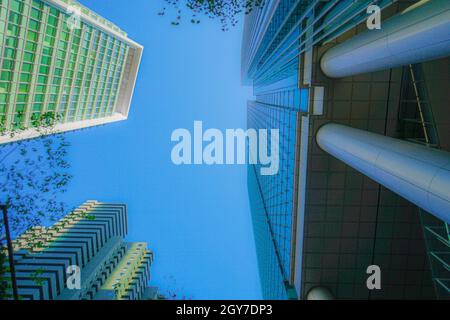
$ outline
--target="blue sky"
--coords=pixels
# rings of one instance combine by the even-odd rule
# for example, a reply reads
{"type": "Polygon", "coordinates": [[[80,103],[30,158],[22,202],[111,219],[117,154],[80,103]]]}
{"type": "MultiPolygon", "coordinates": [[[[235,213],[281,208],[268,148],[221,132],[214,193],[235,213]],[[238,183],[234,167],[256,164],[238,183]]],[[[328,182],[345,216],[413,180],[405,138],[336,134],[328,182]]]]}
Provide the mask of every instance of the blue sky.
{"type": "Polygon", "coordinates": [[[67,198],[68,204],[77,205],[89,199],[110,202],[127,203],[129,210],[129,241],[146,241],[155,253],[155,261],[152,267],[152,284],[194,299],[257,299],[261,297],[248,198],[245,166],[175,166],[170,160],[171,149],[175,144],[170,141],[172,131],[178,128],[193,130],[194,120],[202,120],[205,128],[246,128],[246,101],[250,96],[251,90],[240,86],[240,50],[242,25],[223,33],[218,22],[203,19],[200,25],[191,25],[188,21],[177,27],[170,26],[171,17],[159,17],[156,13],[164,5],[164,0],[81,0],[82,3],[127,31],[130,37],[145,46],[143,59],[128,121],[68,134],[71,143],[70,160],[74,177],[67,198]]]}

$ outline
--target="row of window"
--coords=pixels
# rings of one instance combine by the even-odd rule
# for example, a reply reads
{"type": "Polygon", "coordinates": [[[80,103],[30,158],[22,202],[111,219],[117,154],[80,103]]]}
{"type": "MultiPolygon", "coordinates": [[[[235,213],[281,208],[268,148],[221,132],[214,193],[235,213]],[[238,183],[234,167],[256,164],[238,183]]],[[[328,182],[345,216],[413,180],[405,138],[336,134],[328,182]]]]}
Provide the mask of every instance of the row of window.
{"type": "MultiPolygon", "coordinates": [[[[32,117],[38,115],[46,104],[49,111],[57,111],[63,114],[68,113],[68,121],[81,120],[86,114],[87,118],[108,115],[112,113],[115,102],[127,46],[119,41],[87,25],[83,25],[84,33],[83,38],[81,29],[70,30],[65,23],[59,24],[65,16],[55,9],[51,7],[47,15],[43,15],[43,4],[39,1],[32,1],[31,15],[28,20],[25,38],[21,38],[20,30],[25,7],[22,1],[13,0],[9,11],[8,30],[6,36],[4,53],[1,61],[0,80],[0,114],[7,112],[8,100],[15,98],[11,93],[15,71],[20,70],[14,83],[17,83],[15,102],[15,113],[14,122],[24,122],[23,114],[28,106],[34,112],[32,117]],[[30,97],[33,72],[36,72],[33,98],[30,97]],[[42,51],[37,53],[38,42],[43,36],[42,51]],[[40,23],[46,17],[45,30],[41,30],[40,23]],[[53,76],[50,77],[52,62],[54,65],[53,76]],[[87,89],[92,87],[90,98],[87,89]],[[61,31],[57,40],[58,26],[61,31]],[[59,106],[57,99],[61,96],[59,106]],[[77,105],[81,111],[77,113],[77,105]],[[40,61],[35,60],[40,56],[40,61]]],[[[0,20],[0,26],[7,23],[0,20]]],[[[0,6],[5,5],[0,1],[0,6]]]]}
{"type": "MultiPolygon", "coordinates": [[[[274,105],[267,105],[256,103],[250,104],[248,108],[248,115],[249,127],[257,129],[279,129],[279,135],[279,170],[277,174],[272,176],[264,176],[257,174],[256,178],[259,182],[261,196],[264,201],[267,218],[268,218],[278,253],[281,265],[284,270],[285,275],[289,275],[291,251],[291,237],[293,213],[294,189],[295,153],[297,111],[285,109],[281,104],[282,99],[276,99],[274,105]]],[[[259,173],[259,165],[256,165],[256,172],[259,173]]],[[[267,145],[270,149],[270,138],[267,145]]],[[[279,98],[284,95],[278,94],[279,98]]]]}

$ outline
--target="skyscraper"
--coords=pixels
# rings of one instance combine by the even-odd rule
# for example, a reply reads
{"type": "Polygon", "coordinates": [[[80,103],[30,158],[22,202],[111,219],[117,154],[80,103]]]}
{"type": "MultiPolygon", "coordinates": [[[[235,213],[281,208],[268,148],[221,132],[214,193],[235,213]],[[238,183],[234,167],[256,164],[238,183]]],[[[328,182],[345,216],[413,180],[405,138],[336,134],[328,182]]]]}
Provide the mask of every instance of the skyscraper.
{"type": "Polygon", "coordinates": [[[280,129],[280,170],[277,176],[261,176],[255,165],[248,167],[248,185],[263,295],[269,299],[306,299],[310,298],[367,299],[450,298],[449,270],[450,260],[449,206],[450,120],[446,107],[450,98],[447,88],[450,83],[449,63],[450,47],[450,9],[448,1],[319,1],[281,0],[269,2],[246,17],[242,50],[242,79],[244,84],[253,86],[256,100],[248,102],[248,128],[280,129]],[[367,287],[368,271],[373,264],[381,269],[381,290],[367,287]],[[381,26],[376,26],[379,11],[381,26]]]}
{"type": "Polygon", "coordinates": [[[13,244],[16,277],[19,297],[25,300],[135,300],[148,298],[150,275],[150,269],[153,259],[153,253],[147,249],[146,243],[128,243],[123,240],[128,231],[127,220],[127,209],[125,205],[101,203],[94,201],[88,201],[50,227],[33,227],[15,240],[13,244]],[[79,277],[77,281],[77,269],[79,277]]]}
{"type": "Polygon", "coordinates": [[[143,47],[127,37],[127,34],[116,26],[75,1],[69,0],[0,0],[0,111],[1,129],[4,133],[0,138],[0,143],[36,137],[39,133],[34,128],[43,114],[53,115],[57,120],[57,124],[53,131],[59,132],[84,128],[127,119],[142,54],[143,47]],[[19,128],[20,132],[11,137],[7,132],[19,128]]]}

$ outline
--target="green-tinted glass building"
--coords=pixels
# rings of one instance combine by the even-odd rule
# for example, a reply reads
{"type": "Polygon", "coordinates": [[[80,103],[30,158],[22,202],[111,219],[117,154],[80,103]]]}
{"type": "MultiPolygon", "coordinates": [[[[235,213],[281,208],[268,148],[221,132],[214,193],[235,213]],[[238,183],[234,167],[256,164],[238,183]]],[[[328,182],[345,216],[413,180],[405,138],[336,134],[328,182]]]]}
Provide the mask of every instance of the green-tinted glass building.
{"type": "Polygon", "coordinates": [[[32,128],[37,126],[43,114],[54,115],[58,123],[54,131],[69,131],[127,119],[143,47],[127,37],[126,33],[110,22],[104,19],[75,1],[65,0],[0,0],[0,118],[2,131],[21,129],[12,139],[7,133],[0,137],[0,143],[34,137],[38,133],[32,128]]]}

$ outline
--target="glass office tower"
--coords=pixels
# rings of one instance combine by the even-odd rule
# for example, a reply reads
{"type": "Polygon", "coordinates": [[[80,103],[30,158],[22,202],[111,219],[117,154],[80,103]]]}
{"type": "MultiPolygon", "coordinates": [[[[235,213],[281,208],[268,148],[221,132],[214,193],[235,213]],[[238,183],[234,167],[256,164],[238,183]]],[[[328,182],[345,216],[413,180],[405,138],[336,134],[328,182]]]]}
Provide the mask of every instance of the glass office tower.
{"type": "Polygon", "coordinates": [[[143,47],[127,37],[127,34],[111,23],[75,1],[67,0],[0,0],[0,7],[0,123],[3,134],[0,138],[0,143],[35,137],[39,133],[32,129],[38,125],[44,114],[56,117],[58,123],[54,131],[65,131],[79,129],[127,119],[143,47]],[[7,132],[14,129],[22,131],[11,137],[7,132]]]}
{"type": "Polygon", "coordinates": [[[261,176],[257,164],[248,167],[248,186],[263,295],[268,299],[312,299],[318,296],[339,299],[429,299],[450,297],[450,241],[448,207],[450,200],[449,176],[446,164],[450,163],[449,140],[450,117],[445,109],[450,99],[447,88],[450,83],[449,58],[450,52],[449,1],[351,1],[282,0],[269,2],[246,17],[242,47],[242,83],[253,86],[256,99],[248,103],[248,128],[280,129],[280,172],[274,176],[261,176]],[[381,268],[382,289],[377,290],[367,288],[368,268],[372,264],[381,268]],[[369,5],[377,5],[381,12],[381,29],[369,29],[368,19],[375,9],[369,5]],[[391,153],[384,153],[392,144],[391,153]]]}
{"type": "Polygon", "coordinates": [[[258,95],[258,101],[251,101],[248,105],[248,127],[258,129],[278,128],[280,137],[279,153],[280,157],[278,174],[270,176],[260,176],[260,165],[254,165],[248,168],[249,172],[249,185],[252,207],[253,219],[257,238],[256,243],[259,253],[260,264],[264,295],[273,299],[284,297],[296,297],[295,290],[290,286],[291,278],[292,250],[295,245],[292,241],[292,229],[296,223],[295,200],[294,195],[296,190],[294,178],[296,168],[295,163],[297,127],[299,112],[299,106],[302,95],[306,98],[307,91],[302,92],[293,86],[287,86],[275,93],[266,93],[258,95]]]}
{"type": "MultiPolygon", "coordinates": [[[[15,268],[19,298],[25,300],[132,300],[149,299],[153,297],[148,295],[152,293],[148,286],[150,279],[150,269],[153,259],[153,253],[147,249],[146,243],[125,243],[124,238],[128,232],[127,219],[127,206],[120,204],[110,204],[93,201],[88,201],[50,227],[33,227],[13,241],[15,268]],[[80,269],[79,288],[76,287],[76,280],[70,277],[75,274],[75,267],[80,269]]],[[[11,275],[7,273],[3,276],[7,278],[11,275]]]]}

